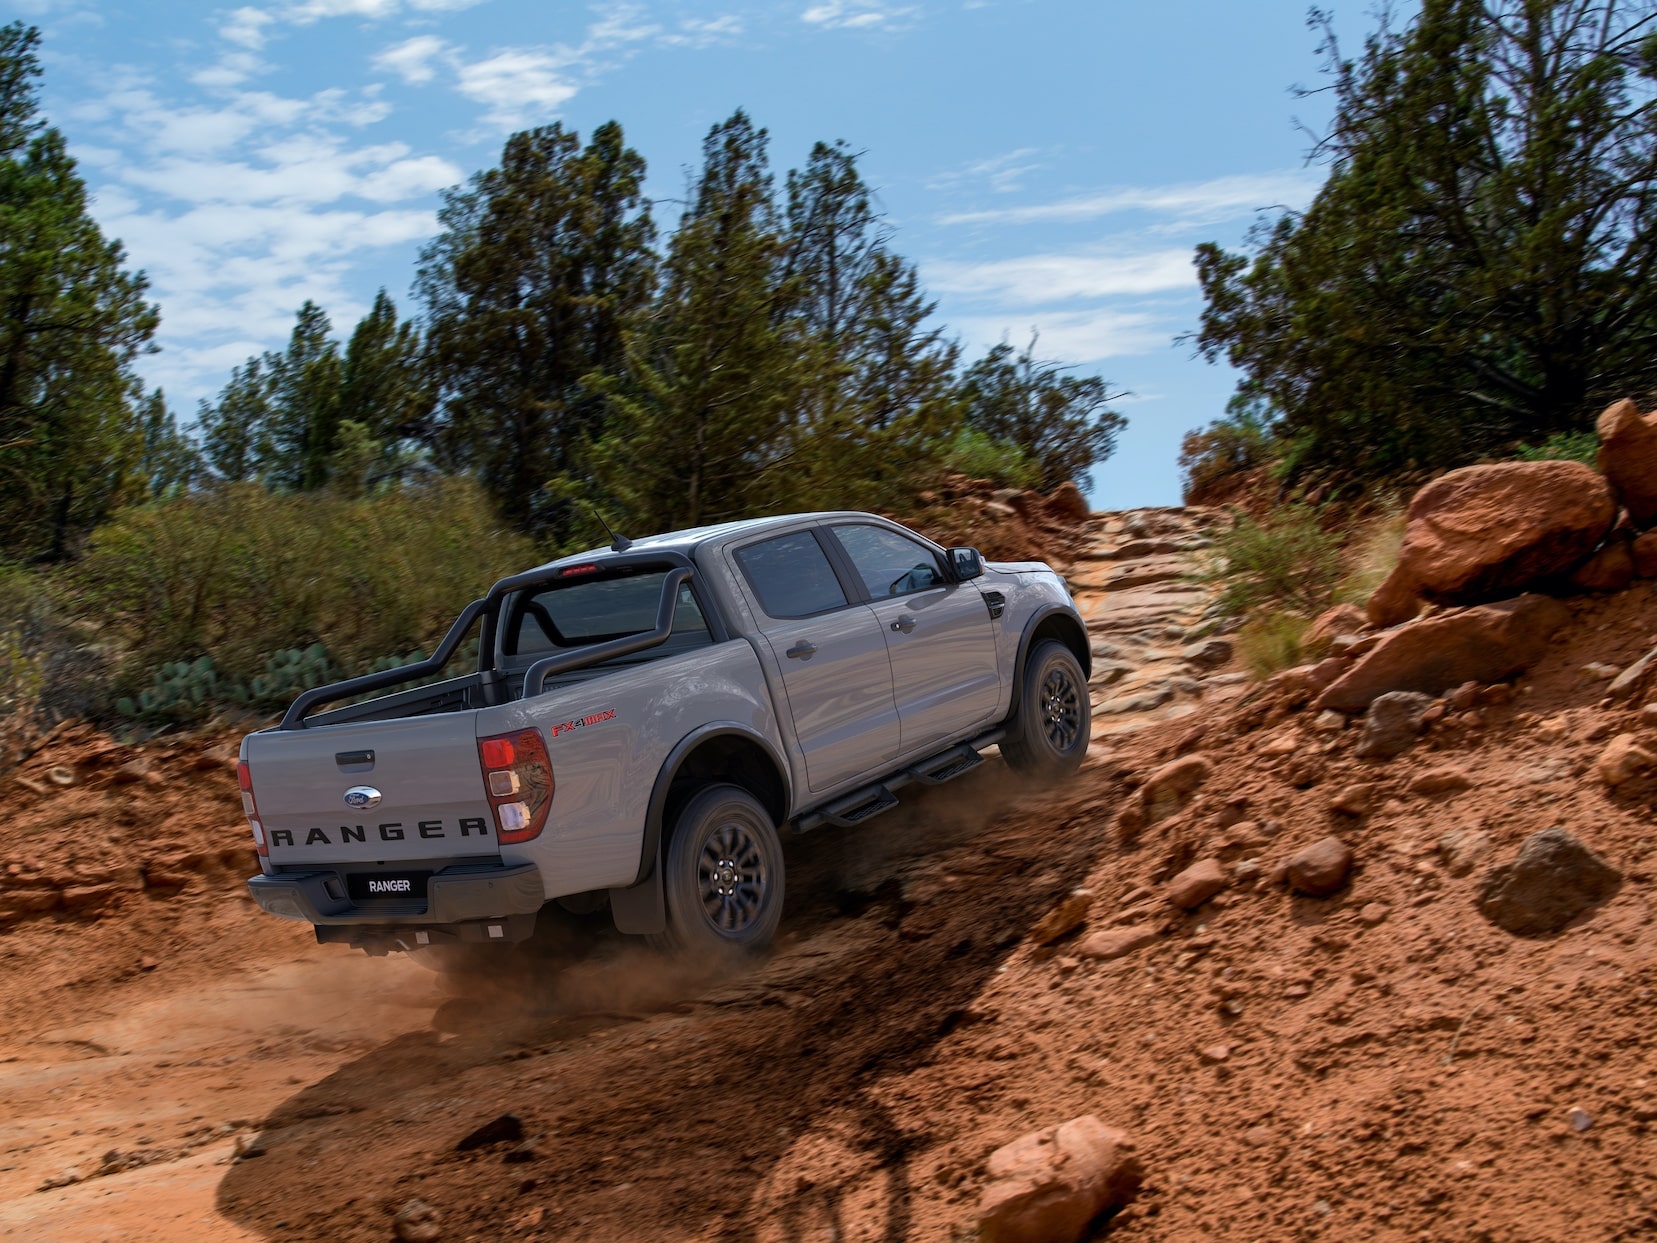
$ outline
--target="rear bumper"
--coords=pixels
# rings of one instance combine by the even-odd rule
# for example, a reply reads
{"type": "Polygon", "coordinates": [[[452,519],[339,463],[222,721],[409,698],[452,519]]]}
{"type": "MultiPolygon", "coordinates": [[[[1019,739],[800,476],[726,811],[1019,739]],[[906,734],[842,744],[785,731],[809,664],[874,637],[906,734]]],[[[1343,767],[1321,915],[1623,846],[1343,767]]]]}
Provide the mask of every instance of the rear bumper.
{"type": "Polygon", "coordinates": [[[430,878],[426,900],[356,903],[347,898],[343,876],[334,869],[255,876],[247,881],[249,893],[263,910],[277,917],[320,925],[439,925],[520,915],[533,915],[545,902],[544,888],[535,864],[466,866],[440,872],[430,878]]]}

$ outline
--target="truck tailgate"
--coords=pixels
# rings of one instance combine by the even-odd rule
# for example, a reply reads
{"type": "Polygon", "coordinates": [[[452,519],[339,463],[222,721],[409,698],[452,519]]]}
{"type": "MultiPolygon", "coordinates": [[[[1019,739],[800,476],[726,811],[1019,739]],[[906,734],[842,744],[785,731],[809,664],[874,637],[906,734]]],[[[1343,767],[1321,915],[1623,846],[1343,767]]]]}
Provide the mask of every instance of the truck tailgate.
{"type": "Polygon", "coordinates": [[[245,753],[272,865],[363,863],[497,854],[499,850],[478,756],[473,713],[463,712],[400,720],[283,731],[267,730],[247,736],[245,753]]]}

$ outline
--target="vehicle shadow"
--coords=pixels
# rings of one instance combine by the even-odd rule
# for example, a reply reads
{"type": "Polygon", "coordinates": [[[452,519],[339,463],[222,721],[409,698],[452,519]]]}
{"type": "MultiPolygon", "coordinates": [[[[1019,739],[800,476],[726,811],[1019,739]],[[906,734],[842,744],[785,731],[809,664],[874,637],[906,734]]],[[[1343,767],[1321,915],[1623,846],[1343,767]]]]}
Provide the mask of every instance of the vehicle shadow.
{"type": "Polygon", "coordinates": [[[416,1197],[443,1215],[443,1238],[805,1239],[845,1212],[830,1164],[795,1176],[800,1141],[830,1123],[847,1179],[883,1189],[861,1211],[857,1236],[894,1241],[913,1237],[910,1161],[933,1142],[917,1120],[895,1117],[871,1089],[926,1062],[1029,926],[1086,874],[1103,842],[1105,817],[1090,813],[1099,778],[1084,777],[1057,799],[1047,793],[1027,812],[1005,769],[996,762],[853,831],[826,831],[791,844],[789,912],[777,951],[765,963],[684,963],[608,938],[577,962],[507,982],[471,979],[434,1016],[434,1029],[392,1039],[295,1094],[263,1120],[255,1157],[232,1163],[217,1190],[217,1210],[235,1224],[269,1239],[387,1239],[397,1207],[416,1197]],[[459,1140],[505,1113],[515,1116],[525,1139],[456,1150],[459,1140]]]}

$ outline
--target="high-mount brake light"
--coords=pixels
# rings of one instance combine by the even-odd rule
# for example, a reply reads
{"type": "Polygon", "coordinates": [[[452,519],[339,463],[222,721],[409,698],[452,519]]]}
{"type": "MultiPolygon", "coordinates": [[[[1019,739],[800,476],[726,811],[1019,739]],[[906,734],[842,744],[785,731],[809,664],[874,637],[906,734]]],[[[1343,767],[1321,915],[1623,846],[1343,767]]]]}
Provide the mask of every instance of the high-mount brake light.
{"type": "Polygon", "coordinates": [[[565,578],[595,572],[600,568],[596,563],[584,563],[562,569],[559,573],[559,578],[565,578]]]}
{"type": "Polygon", "coordinates": [[[268,844],[255,802],[249,766],[245,760],[239,760],[237,766],[237,774],[243,808],[250,825],[255,844],[256,854],[268,857],[268,844]]]}
{"type": "Polygon", "coordinates": [[[545,825],[555,788],[554,776],[545,743],[538,729],[527,729],[478,739],[478,748],[488,799],[496,821],[497,839],[502,844],[514,844],[530,840],[539,835],[545,825]]]}

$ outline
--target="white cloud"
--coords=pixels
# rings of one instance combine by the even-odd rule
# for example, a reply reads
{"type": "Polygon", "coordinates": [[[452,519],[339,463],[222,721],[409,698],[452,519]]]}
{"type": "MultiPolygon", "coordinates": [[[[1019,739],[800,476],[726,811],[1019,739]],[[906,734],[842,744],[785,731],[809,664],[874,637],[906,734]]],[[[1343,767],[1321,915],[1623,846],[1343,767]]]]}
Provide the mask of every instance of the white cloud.
{"type": "Polygon", "coordinates": [[[883,0],[825,0],[806,9],[801,15],[801,20],[809,24],[831,29],[897,28],[907,24],[919,12],[915,6],[892,5],[883,0]]]}
{"type": "Polygon", "coordinates": [[[487,107],[486,120],[503,128],[515,128],[547,119],[580,88],[568,78],[567,61],[543,51],[524,48],[504,51],[484,60],[460,66],[458,88],[463,95],[487,107]]]}
{"type": "Polygon", "coordinates": [[[1020,317],[989,315],[967,316],[956,321],[973,353],[980,353],[1004,339],[1022,348],[1034,332],[1038,336],[1036,352],[1040,358],[1064,360],[1067,365],[1080,365],[1110,358],[1150,353],[1166,348],[1171,335],[1159,316],[1150,311],[1100,308],[1080,311],[1037,311],[1020,317]]]}
{"type": "Polygon", "coordinates": [[[451,50],[451,45],[437,36],[421,35],[384,49],[372,58],[372,65],[379,70],[396,74],[409,84],[420,85],[431,81],[437,71],[432,62],[451,50]]]}
{"type": "Polygon", "coordinates": [[[264,44],[266,39],[265,28],[276,20],[270,12],[250,7],[245,7],[233,11],[219,29],[220,36],[227,41],[238,45],[250,51],[258,51],[264,44]]]}
{"type": "Polygon", "coordinates": [[[191,75],[190,80],[197,85],[210,88],[230,88],[240,85],[253,75],[265,69],[264,63],[253,52],[233,52],[222,55],[216,63],[191,75]]]}
{"type": "Polygon", "coordinates": [[[1030,158],[1039,155],[1038,148],[1024,147],[935,176],[925,184],[928,189],[937,191],[954,189],[976,182],[986,182],[992,190],[1005,193],[1020,189],[1023,176],[1044,166],[1043,161],[1030,158]]]}
{"type": "Polygon", "coordinates": [[[660,42],[669,46],[700,48],[739,37],[745,32],[745,24],[738,15],[725,15],[720,17],[708,19],[686,19],[681,22],[677,31],[660,35],[660,42]]]}
{"type": "Polygon", "coordinates": [[[932,263],[926,266],[927,285],[936,291],[968,296],[975,300],[1034,307],[1059,301],[1159,294],[1196,286],[1190,249],[1180,248],[1137,254],[1110,254],[1091,252],[1038,254],[970,264],[932,263]]]}
{"type": "MultiPolygon", "coordinates": [[[[303,0],[277,10],[281,17],[298,24],[307,24],[320,20],[338,17],[355,17],[370,20],[381,20],[399,14],[405,6],[401,0],[303,0]]],[[[407,9],[418,12],[438,12],[459,10],[472,7],[483,0],[408,0],[407,9]]]]}
{"type": "Polygon", "coordinates": [[[1162,215],[1182,224],[1197,224],[1229,219],[1246,212],[1278,205],[1301,205],[1310,200],[1323,180],[1318,171],[1310,169],[1224,177],[1205,182],[1161,187],[1121,187],[1051,203],[947,214],[940,219],[943,224],[1009,224],[1051,222],[1079,222],[1125,212],[1145,212],[1162,215]]]}

